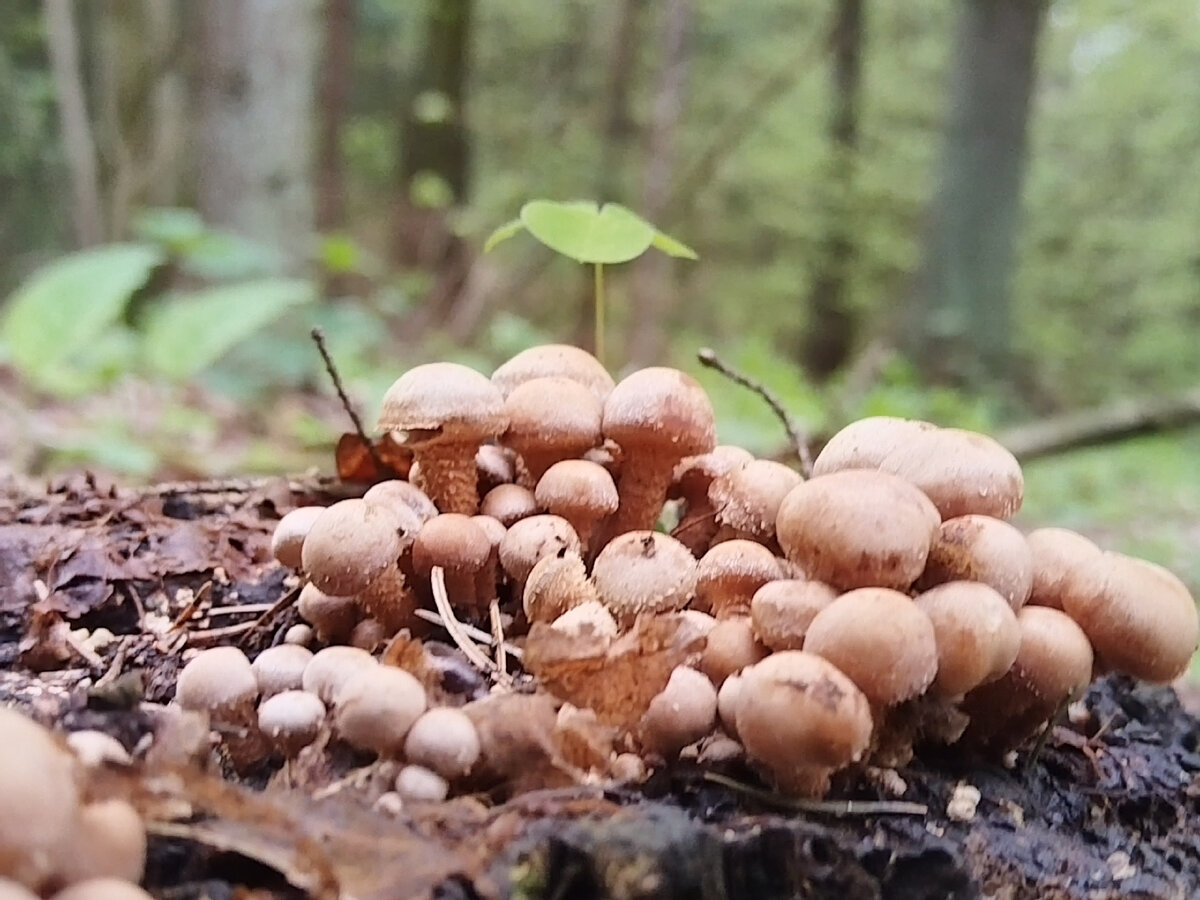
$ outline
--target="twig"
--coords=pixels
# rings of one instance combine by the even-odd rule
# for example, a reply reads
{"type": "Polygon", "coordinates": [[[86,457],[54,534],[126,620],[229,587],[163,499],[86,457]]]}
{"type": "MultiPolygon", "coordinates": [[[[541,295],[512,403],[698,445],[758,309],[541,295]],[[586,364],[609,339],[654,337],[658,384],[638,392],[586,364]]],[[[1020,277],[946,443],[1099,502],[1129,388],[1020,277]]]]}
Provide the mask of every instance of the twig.
{"type": "Polygon", "coordinates": [[[795,421],[772,390],[764,385],[731,367],[717,356],[715,351],[710,348],[701,348],[697,353],[698,360],[702,365],[715,370],[729,379],[759,395],[781,421],[788,435],[790,442],[800,461],[802,471],[806,478],[812,476],[813,462],[806,433],[795,421]]]}
{"type": "Polygon", "coordinates": [[[726,787],[768,804],[781,808],[839,816],[874,815],[928,815],[928,807],[923,804],[899,801],[815,800],[788,797],[744,783],[715,772],[704,772],[704,780],[726,787]]]}
{"type": "MultiPolygon", "coordinates": [[[[459,622],[459,626],[472,640],[492,646],[494,641],[494,636],[469,624],[459,622]]],[[[419,608],[414,611],[415,616],[440,627],[445,628],[445,622],[439,614],[430,610],[419,608]]],[[[519,660],[523,658],[523,651],[518,647],[506,642],[504,646],[506,654],[519,660]]]]}
{"type": "Polygon", "coordinates": [[[383,474],[392,470],[385,464],[377,452],[373,443],[367,435],[361,420],[344,387],[334,362],[328,351],[322,329],[314,327],[309,334],[316,345],[343,407],[352,422],[355,432],[366,448],[369,455],[378,472],[383,474]]]}
{"type": "Polygon", "coordinates": [[[494,597],[489,604],[489,616],[493,639],[492,644],[494,648],[495,663],[500,676],[507,677],[507,658],[504,639],[503,626],[498,599],[494,597]]]}
{"type": "Polygon", "coordinates": [[[1050,735],[1059,719],[1060,719],[1070,703],[1071,698],[1067,697],[1062,700],[1039,734],[1033,748],[1021,767],[1022,774],[1028,774],[1036,762],[1044,748],[1050,735]]]}
{"type": "Polygon", "coordinates": [[[302,590],[302,582],[291,589],[250,624],[250,628],[240,640],[238,645],[244,645],[249,638],[274,618],[277,614],[290,607],[296,602],[302,590]]]}
{"type": "Polygon", "coordinates": [[[200,607],[207,600],[212,588],[212,581],[208,580],[194,594],[192,598],[181,613],[175,618],[170,627],[171,632],[180,629],[193,617],[200,607]]]}
{"type": "Polygon", "coordinates": [[[255,604],[244,604],[210,608],[204,615],[207,618],[236,615],[260,614],[268,611],[274,608],[275,604],[261,603],[255,604]]]}
{"type": "Polygon", "coordinates": [[[482,671],[492,674],[499,674],[495,663],[480,651],[479,647],[472,642],[455,616],[449,602],[445,582],[444,568],[436,566],[431,569],[430,577],[433,597],[443,621],[443,626],[449,634],[451,638],[472,664],[482,671]]]}

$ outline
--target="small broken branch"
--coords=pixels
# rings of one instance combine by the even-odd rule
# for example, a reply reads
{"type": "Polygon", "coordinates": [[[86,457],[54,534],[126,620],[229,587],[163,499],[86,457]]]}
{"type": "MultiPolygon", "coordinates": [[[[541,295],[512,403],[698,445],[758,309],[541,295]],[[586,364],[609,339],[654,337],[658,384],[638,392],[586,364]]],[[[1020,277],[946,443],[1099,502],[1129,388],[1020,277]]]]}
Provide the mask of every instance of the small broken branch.
{"type": "Polygon", "coordinates": [[[442,624],[456,645],[476,668],[490,675],[494,675],[501,681],[508,681],[507,676],[500,673],[496,663],[485,655],[466,633],[462,624],[457,619],[450,604],[446,588],[444,569],[435,565],[431,570],[430,578],[433,597],[442,619],[442,624]]]}
{"type": "Polygon", "coordinates": [[[367,434],[359,416],[345,389],[339,373],[326,345],[323,330],[315,326],[309,334],[316,345],[342,405],[351,420],[355,432],[365,447],[378,472],[390,472],[390,467],[384,463],[367,434]]]}
{"type": "Polygon", "coordinates": [[[734,369],[728,364],[721,360],[711,348],[702,348],[696,352],[698,359],[701,364],[718,372],[738,384],[759,395],[767,404],[783,425],[793,449],[799,458],[803,474],[807,478],[812,476],[813,462],[807,434],[791,416],[773,391],[761,383],[734,369]]]}
{"type": "Polygon", "coordinates": [[[837,817],[883,815],[928,815],[928,806],[918,803],[898,801],[820,800],[788,797],[768,790],[758,788],[714,772],[704,772],[704,780],[720,785],[775,807],[813,813],[832,815],[837,817]]]}

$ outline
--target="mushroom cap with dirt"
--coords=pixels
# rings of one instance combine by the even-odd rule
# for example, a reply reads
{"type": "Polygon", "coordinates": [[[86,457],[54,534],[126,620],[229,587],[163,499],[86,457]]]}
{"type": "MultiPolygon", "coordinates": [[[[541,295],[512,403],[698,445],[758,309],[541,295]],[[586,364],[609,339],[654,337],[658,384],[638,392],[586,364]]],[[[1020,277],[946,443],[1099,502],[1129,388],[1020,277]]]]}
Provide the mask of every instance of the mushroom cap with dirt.
{"type": "Polygon", "coordinates": [[[844,590],[872,586],[907,589],[922,573],[940,521],[931,502],[911,484],[894,475],[873,470],[845,470],[814,478],[793,488],[780,505],[776,526],[778,540],[788,559],[800,567],[807,576],[844,590]]]}
{"type": "Polygon", "coordinates": [[[599,554],[593,565],[592,578],[599,599],[609,610],[622,628],[628,628],[639,615],[669,612],[681,609],[690,601],[695,588],[696,560],[686,547],[668,535],[651,531],[631,531],[620,535],[609,542],[599,554]]]}
{"type": "Polygon", "coordinates": [[[420,682],[408,672],[392,666],[377,665],[357,671],[340,687],[334,700],[333,714],[336,731],[343,740],[359,749],[372,751],[382,756],[395,757],[402,753],[405,740],[412,726],[427,708],[426,693],[420,682]]]}
{"type": "Polygon", "coordinates": [[[938,653],[934,626],[928,615],[905,594],[886,588],[861,588],[843,594],[814,617],[807,630],[803,650],[829,660],[854,682],[876,708],[891,707],[922,694],[933,681],[937,673],[938,653]]]}
{"type": "Polygon", "coordinates": [[[576,458],[601,442],[601,403],[588,388],[571,379],[563,377],[531,379],[514,388],[504,400],[504,410],[509,424],[500,440],[520,457],[528,484],[535,485],[548,468],[558,461],[576,458]]]}
{"type": "Polygon", "coordinates": [[[828,660],[804,651],[781,651],[742,671],[732,703],[735,729],[749,756],[764,766],[781,789],[806,797],[818,797],[827,792],[831,774],[859,760],[869,745],[873,726],[868,699],[849,678],[828,660]]]}
{"type": "Polygon", "coordinates": [[[701,739],[712,731],[716,724],[717,712],[717,691],[712,682],[702,673],[693,668],[681,665],[673,669],[666,685],[651,701],[638,726],[639,740],[643,747],[669,760],[677,756],[682,748],[701,739]]]}
{"type": "Polygon", "coordinates": [[[476,513],[479,504],[478,475],[475,459],[480,445],[502,434],[507,425],[502,393],[487,377],[468,367],[453,363],[437,362],[417,366],[403,374],[385,393],[378,428],[392,433],[397,442],[412,448],[415,462],[419,466],[424,489],[440,511],[470,515],[476,513]]]}
{"type": "Polygon", "coordinates": [[[491,376],[491,380],[505,397],[519,385],[534,378],[555,377],[569,378],[587,387],[602,404],[614,386],[614,380],[604,367],[593,355],[578,347],[562,344],[547,344],[532,347],[520,352],[498,367],[491,376]]]}
{"type": "Polygon", "coordinates": [[[711,451],[685,458],[676,466],[667,498],[682,500],[683,507],[679,523],[671,534],[689,547],[698,558],[708,549],[719,528],[714,509],[709,497],[709,489],[714,479],[728,472],[748,464],[755,458],[749,451],[734,445],[717,445],[711,451]]]}
{"type": "Polygon", "coordinates": [[[873,416],[851,422],[833,435],[818,454],[813,464],[813,477],[847,469],[877,469],[889,455],[924,433],[938,430],[938,426],[925,421],[887,416],[873,416]]]}
{"type": "Polygon", "coordinates": [[[787,466],[772,460],[757,459],[715,478],[709,488],[709,499],[714,510],[719,529],[716,539],[721,540],[732,537],[749,539],[771,547],[775,546],[776,537],[775,533],[777,513],[784,497],[796,486],[804,481],[799,473],[787,466]]]}
{"type": "Polygon", "coordinates": [[[718,619],[748,613],[752,597],[760,587],[783,576],[781,562],[767,547],[755,541],[739,538],[715,544],[697,562],[696,595],[696,608],[710,613],[718,619]]]}
{"type": "Polygon", "coordinates": [[[937,674],[930,688],[931,693],[946,697],[957,697],[984,683],[997,679],[1010,669],[1017,656],[1021,634],[1015,613],[1005,597],[986,584],[969,581],[951,581],[932,588],[916,597],[914,602],[929,618],[934,628],[938,659],[937,674]]]}
{"type": "Polygon", "coordinates": [[[0,708],[0,816],[0,872],[27,887],[38,889],[52,873],[60,846],[78,814],[80,799],[73,756],[56,742],[48,730],[16,711],[0,708]]]}
{"type": "Polygon", "coordinates": [[[569,522],[559,516],[544,514],[521,519],[510,526],[499,548],[499,561],[518,594],[523,594],[525,583],[538,561],[545,557],[566,552],[578,555],[582,554],[582,545],[576,532],[569,522]]]}
{"type": "Polygon", "coordinates": [[[1085,603],[1099,595],[1104,589],[1105,569],[1103,553],[1097,545],[1085,536],[1065,528],[1047,527],[1033,530],[1025,536],[1031,554],[1033,579],[1028,604],[1063,609],[1063,597],[1070,596],[1080,603],[1085,603]]]}
{"type": "Polygon", "coordinates": [[[985,435],[961,429],[938,428],[920,433],[889,454],[880,464],[879,469],[902,477],[919,487],[933,502],[944,520],[970,514],[980,514],[1006,520],[1020,510],[1023,501],[1024,483],[1021,468],[1013,454],[993,439],[985,435]]]}
{"type": "Polygon", "coordinates": [[[673,368],[651,367],[633,372],[617,384],[604,403],[602,426],[604,437],[620,446],[623,460],[618,480],[620,505],[611,529],[613,534],[653,528],[661,513],[676,467],[683,458],[707,452],[715,446],[715,423],[712,405],[702,386],[691,376],[673,368]]]}
{"type": "Polygon", "coordinates": [[[1151,562],[1107,551],[1103,556],[1104,588],[1100,594],[1068,593],[1063,595],[1063,611],[1078,624],[1091,642],[1102,666],[1151,682],[1168,683],[1184,673],[1196,651],[1200,629],[1195,601],[1186,587],[1173,573],[1151,562]]]}
{"type": "Polygon", "coordinates": [[[340,501],[326,508],[313,524],[304,542],[302,552],[303,569],[315,586],[329,595],[348,596],[359,594],[396,562],[401,552],[400,521],[391,510],[379,504],[355,498],[340,501]]]}
{"type": "Polygon", "coordinates": [[[596,590],[588,576],[585,564],[577,552],[564,551],[542,557],[533,567],[526,580],[522,596],[522,606],[528,622],[553,622],[571,610],[588,602],[597,602],[596,590]]]}
{"type": "Polygon", "coordinates": [[[1033,564],[1032,553],[1024,535],[1007,522],[986,515],[968,514],[943,521],[930,549],[925,570],[916,585],[923,589],[951,581],[974,581],[988,584],[1003,596],[1015,611],[1026,603],[1031,593],[1033,581],[1033,564]]]}
{"type": "Polygon", "coordinates": [[[817,614],[837,598],[838,592],[824,582],[805,579],[780,579],[763,584],[753,595],[750,606],[750,615],[755,634],[764,645],[773,651],[802,649],[807,629],[817,614]]]}

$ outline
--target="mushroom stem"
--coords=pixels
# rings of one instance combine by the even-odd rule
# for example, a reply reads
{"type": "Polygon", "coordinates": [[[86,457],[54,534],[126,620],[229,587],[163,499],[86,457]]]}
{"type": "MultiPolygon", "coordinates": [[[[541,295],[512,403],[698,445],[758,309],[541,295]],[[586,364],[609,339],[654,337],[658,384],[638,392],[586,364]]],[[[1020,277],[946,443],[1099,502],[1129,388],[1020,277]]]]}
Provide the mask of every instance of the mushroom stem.
{"type": "Polygon", "coordinates": [[[431,445],[414,447],[414,458],[420,468],[423,489],[440,511],[474,516],[478,511],[478,476],[475,458],[479,446],[476,442],[439,442],[431,445]]]}
{"type": "Polygon", "coordinates": [[[661,513],[673,475],[674,463],[669,461],[667,465],[655,465],[653,460],[643,459],[640,465],[624,465],[618,482],[619,506],[609,530],[609,536],[613,537],[627,532],[654,529],[661,513]]]}

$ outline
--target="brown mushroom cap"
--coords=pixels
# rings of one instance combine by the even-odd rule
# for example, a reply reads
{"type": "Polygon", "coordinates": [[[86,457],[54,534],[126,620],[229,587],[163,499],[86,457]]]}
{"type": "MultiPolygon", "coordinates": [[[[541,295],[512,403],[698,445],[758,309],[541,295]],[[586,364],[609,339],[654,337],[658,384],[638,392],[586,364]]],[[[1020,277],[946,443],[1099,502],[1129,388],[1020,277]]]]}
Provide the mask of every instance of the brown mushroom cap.
{"type": "Polygon", "coordinates": [[[781,579],[763,584],[752,596],[750,614],[754,630],[759,640],[772,651],[802,649],[807,629],[817,614],[837,598],[839,592],[823,582],[804,579],[781,579]]]}
{"type": "Polygon", "coordinates": [[[793,488],[783,500],[777,518],[777,538],[788,559],[799,566],[809,577],[842,589],[873,586],[907,589],[921,574],[938,527],[937,514],[929,500],[909,483],[893,475],[872,470],[846,470],[814,478],[793,488]]]}
{"type": "Polygon", "coordinates": [[[706,644],[699,662],[699,669],[718,687],[730,676],[748,666],[752,665],[768,655],[769,650],[757,640],[750,618],[744,614],[719,620],[708,632],[706,644]]]}
{"type": "Polygon", "coordinates": [[[969,514],[945,520],[931,546],[925,570],[917,586],[924,588],[951,581],[975,581],[988,584],[1005,597],[1015,611],[1028,601],[1033,581],[1033,565],[1032,554],[1023,534],[1007,522],[984,515],[969,514]]]}
{"type": "Polygon", "coordinates": [[[936,425],[924,421],[885,416],[874,416],[852,422],[836,433],[822,449],[814,461],[813,477],[848,469],[877,469],[892,452],[900,449],[920,435],[939,429],[936,425]]]}
{"type": "Polygon", "coordinates": [[[536,515],[522,519],[510,526],[499,549],[499,557],[501,565],[517,589],[523,593],[525,583],[533,568],[541,558],[565,551],[579,555],[582,551],[581,543],[573,527],[563,517],[550,515],[536,515]]]}
{"type": "Polygon", "coordinates": [[[718,718],[725,731],[734,738],[738,737],[736,729],[736,710],[740,699],[742,683],[742,674],[734,674],[727,677],[718,689],[718,718]]]}
{"type": "Polygon", "coordinates": [[[1104,666],[1147,681],[1163,683],[1170,682],[1185,672],[1197,647],[1200,630],[1195,602],[1185,585],[1169,571],[1148,561],[1106,551],[1103,558],[1104,588],[1100,594],[1070,593],[1062,595],[1063,609],[1084,631],[1104,666]]]}
{"type": "Polygon", "coordinates": [[[79,793],[72,756],[55,742],[49,731],[17,712],[0,706],[0,817],[0,872],[28,887],[38,888],[51,873],[60,843],[71,827],[79,809],[79,793]]]}
{"type": "Polygon", "coordinates": [[[334,643],[345,639],[353,628],[359,617],[359,608],[354,597],[327,594],[312,583],[304,584],[297,602],[297,610],[302,619],[312,625],[320,639],[328,643],[334,643]]]}
{"type": "Polygon", "coordinates": [[[374,485],[365,492],[362,498],[365,502],[384,506],[396,514],[401,531],[406,534],[416,533],[421,523],[438,515],[438,510],[431,499],[421,489],[411,482],[395,479],[391,479],[374,485]]]}
{"type": "Polygon", "coordinates": [[[224,646],[202,650],[180,670],[176,683],[175,700],[184,709],[209,713],[215,721],[224,722],[242,721],[251,710],[260,690],[251,663],[238,647],[224,646]]]}
{"type": "Polygon", "coordinates": [[[385,393],[378,428],[392,433],[397,442],[412,447],[426,492],[442,512],[474,514],[478,506],[478,476],[475,459],[479,446],[503,433],[507,425],[502,393],[488,378],[468,367],[452,363],[438,362],[418,366],[403,374],[385,393]]]}
{"type": "Polygon", "coordinates": [[[373,751],[383,756],[397,756],[401,753],[409,730],[425,710],[427,701],[424,689],[416,678],[404,670],[391,666],[378,665],[356,671],[339,689],[334,701],[334,721],[338,734],[349,744],[360,749],[373,751]]]}
{"type": "Polygon", "coordinates": [[[325,706],[315,694],[302,690],[288,690],[276,694],[263,701],[258,708],[258,728],[284,757],[292,757],[315,739],[325,718],[325,706]]]}
{"type": "Polygon", "coordinates": [[[486,494],[481,502],[480,513],[495,518],[506,527],[510,527],[519,520],[538,514],[538,505],[532,490],[521,485],[513,484],[503,484],[495,487],[486,494]]]}
{"type": "Polygon", "coordinates": [[[530,484],[536,484],[546,470],[556,462],[577,457],[601,442],[601,403],[587,387],[568,377],[535,378],[518,385],[505,397],[504,408],[509,423],[501,441],[520,456],[530,484]]]}
{"type": "Polygon", "coordinates": [[[336,503],[325,509],[313,524],[303,544],[302,557],[304,571],[319,589],[331,595],[348,596],[360,593],[399,558],[402,546],[399,532],[400,524],[393,512],[381,505],[360,499],[347,499],[336,503]]]}
{"type": "Polygon", "coordinates": [[[640,722],[639,728],[640,740],[644,747],[668,759],[674,758],[682,748],[704,737],[715,728],[717,711],[717,691],[711,681],[702,673],[686,666],[677,666],[672,671],[666,686],[651,701],[640,722]]]}
{"type": "Polygon", "coordinates": [[[459,709],[440,707],[427,710],[416,720],[405,739],[404,756],[408,762],[426,767],[446,779],[453,780],[468,774],[481,755],[480,739],[473,721],[459,709]]]}
{"type": "Polygon", "coordinates": [[[919,487],[933,502],[944,520],[970,514],[980,514],[1007,520],[1019,510],[1023,501],[1024,483],[1019,463],[1007,449],[988,436],[960,429],[935,429],[917,435],[887,456],[880,465],[881,470],[898,475],[919,487]]]}
{"type": "Polygon", "coordinates": [[[91,803],[81,808],[71,831],[60,847],[56,879],[61,883],[71,884],[97,878],[111,878],[137,883],[144,875],[147,847],[147,836],[141,817],[129,803],[120,799],[109,799],[91,803]]]}
{"type": "Polygon", "coordinates": [[[713,506],[709,498],[709,489],[714,478],[750,463],[755,458],[748,450],[732,445],[717,445],[709,452],[683,458],[674,470],[668,498],[683,500],[684,507],[679,524],[671,533],[699,557],[708,549],[719,528],[713,506]]]}
{"type": "Polygon", "coordinates": [[[592,635],[603,638],[614,638],[618,636],[619,630],[615,620],[607,608],[597,600],[591,598],[569,609],[550,623],[553,628],[571,635],[581,636],[592,635]]]}
{"type": "Polygon", "coordinates": [[[717,521],[728,535],[750,539],[771,546],[775,543],[776,519],[780,504],[791,489],[803,482],[802,475],[787,466],[771,460],[757,459],[715,478],[709,489],[709,499],[716,512],[717,521]]]}
{"type": "Polygon", "coordinates": [[[526,580],[522,598],[524,612],[529,622],[553,622],[572,609],[589,602],[596,602],[596,590],[588,578],[585,565],[577,553],[565,551],[541,557],[534,566],[526,580]]]}
{"type": "Polygon", "coordinates": [[[1068,529],[1048,527],[1035,530],[1026,535],[1026,541],[1031,553],[1033,578],[1028,603],[1052,608],[1063,609],[1063,596],[1072,596],[1077,603],[1085,603],[1099,595],[1104,589],[1105,576],[1103,554],[1099,547],[1086,537],[1068,529]]]}
{"type": "Polygon", "coordinates": [[[779,579],[783,574],[780,562],[770,550],[761,544],[748,539],[735,539],[713,545],[698,562],[695,591],[697,608],[709,612],[718,618],[748,613],[751,599],[756,591],[766,583],[779,579]]]}
{"type": "Polygon", "coordinates": [[[933,588],[918,596],[914,602],[929,618],[934,627],[938,658],[937,675],[931,687],[931,692],[948,697],[959,696],[983,683],[997,679],[1011,668],[1019,650],[1021,634],[1015,613],[1006,599],[988,585],[969,581],[951,581],[933,588]]]}
{"type": "Polygon", "coordinates": [[[589,388],[595,397],[602,403],[614,387],[614,382],[611,376],[599,361],[587,351],[570,345],[558,344],[549,344],[529,348],[517,354],[494,371],[491,380],[505,396],[521,383],[536,378],[561,376],[569,378],[589,388]]]}
{"type": "Polygon", "coordinates": [[[597,463],[580,459],[558,461],[547,468],[537,483],[534,494],[538,506],[546,512],[566,519],[574,528],[585,549],[602,521],[617,510],[619,501],[616,485],[608,471],[597,463]]]}
{"type": "Polygon", "coordinates": [[[765,766],[781,788],[803,795],[820,796],[826,792],[831,773],[859,760],[869,744],[873,725],[867,698],[843,672],[822,657],[800,651],[786,651],[774,654],[742,672],[734,706],[736,731],[749,756],[765,766]]]}
{"type": "Polygon", "coordinates": [[[452,513],[445,513],[426,522],[415,538],[412,547],[412,561],[415,572],[425,578],[430,578],[433,567],[441,567],[444,571],[448,599],[455,608],[473,611],[485,609],[490,598],[480,598],[478,590],[478,575],[488,564],[491,557],[491,542],[487,534],[470,516],[452,513]]]}
{"type": "Polygon", "coordinates": [[[251,667],[257,682],[260,696],[266,698],[285,691],[301,689],[304,671],[313,657],[313,653],[305,647],[284,643],[265,649],[256,657],[251,667]]]}
{"type": "Polygon", "coordinates": [[[272,554],[281,564],[290,568],[298,569],[302,566],[301,553],[304,540],[313,524],[325,508],[318,506],[303,506],[290,511],[281,518],[272,536],[271,549],[272,554]]]}
{"type": "Polygon", "coordinates": [[[921,694],[934,680],[939,660],[933,622],[906,594],[884,588],[861,588],[842,595],[813,618],[804,640],[804,650],[828,660],[849,677],[876,707],[890,707],[921,694]]]}
{"type": "Polygon", "coordinates": [[[715,443],[715,423],[711,402],[701,385],[690,376],[678,370],[661,367],[652,367],[633,372],[619,383],[608,396],[603,409],[603,435],[620,446],[623,458],[618,484],[621,505],[613,524],[613,534],[652,528],[660,515],[675,468],[683,458],[712,450],[715,443]]]}
{"type": "Polygon", "coordinates": [[[302,680],[303,690],[313,693],[326,705],[331,705],[337,693],[349,678],[364,668],[372,668],[379,664],[371,654],[359,648],[339,645],[325,648],[317,652],[306,668],[302,680]]]}
{"type": "Polygon", "coordinates": [[[679,542],[665,534],[649,531],[633,531],[619,535],[606,545],[594,561],[592,577],[600,600],[623,628],[630,627],[639,614],[669,612],[681,609],[687,604],[694,590],[696,575],[696,560],[688,549],[679,542]]]}

